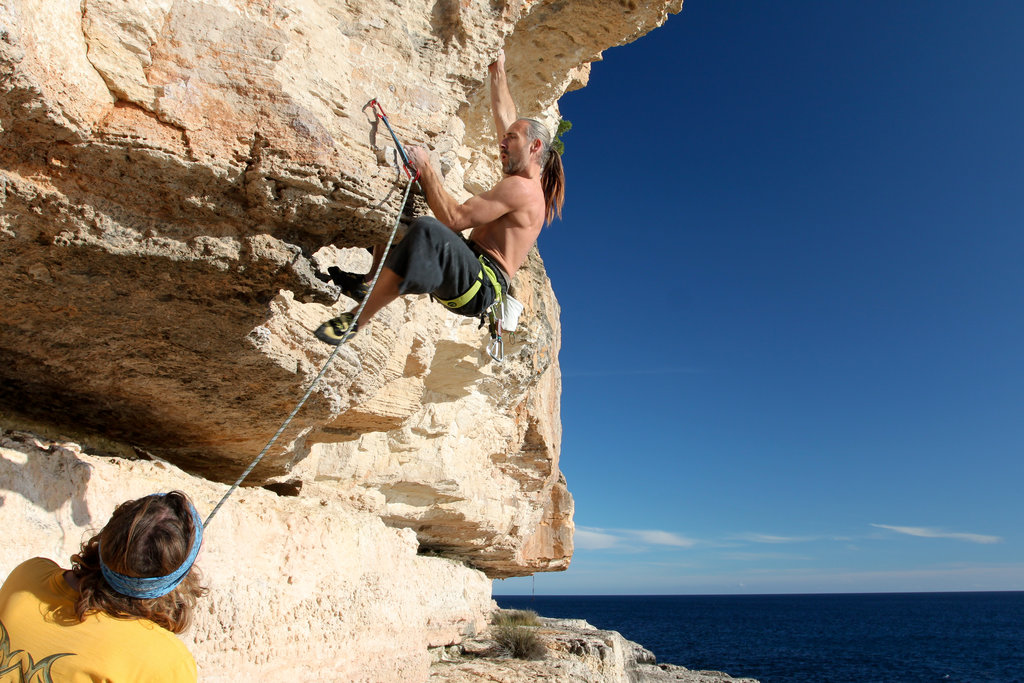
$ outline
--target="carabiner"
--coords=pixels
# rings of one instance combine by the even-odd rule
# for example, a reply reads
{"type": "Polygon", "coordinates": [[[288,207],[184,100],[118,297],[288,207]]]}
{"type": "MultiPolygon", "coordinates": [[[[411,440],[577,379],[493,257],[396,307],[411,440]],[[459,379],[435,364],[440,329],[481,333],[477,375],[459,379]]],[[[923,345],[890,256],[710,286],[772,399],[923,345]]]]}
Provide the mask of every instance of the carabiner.
{"type": "Polygon", "coordinates": [[[403,146],[399,140],[390,123],[388,117],[384,111],[382,106],[375,97],[369,103],[369,105],[376,115],[383,120],[393,140],[402,159],[405,171],[412,182],[417,181],[420,176],[420,172],[410,160],[403,146]]]}
{"type": "Polygon", "coordinates": [[[493,337],[487,348],[487,353],[496,363],[502,363],[504,355],[504,350],[502,338],[499,336],[493,337]]]}
{"type": "Polygon", "coordinates": [[[490,317],[489,330],[491,340],[486,348],[488,355],[495,361],[499,363],[503,362],[504,352],[504,348],[502,336],[501,319],[496,317],[489,310],[489,319],[490,317]]]}

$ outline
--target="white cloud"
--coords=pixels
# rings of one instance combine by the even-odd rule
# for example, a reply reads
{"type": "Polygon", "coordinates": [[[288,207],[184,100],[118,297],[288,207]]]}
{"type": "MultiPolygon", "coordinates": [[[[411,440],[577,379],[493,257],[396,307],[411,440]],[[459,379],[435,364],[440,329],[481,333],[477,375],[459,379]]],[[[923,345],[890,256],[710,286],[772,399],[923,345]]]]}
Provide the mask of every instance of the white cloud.
{"type": "Polygon", "coordinates": [[[696,544],[696,541],[671,532],[655,530],[637,530],[624,532],[634,535],[637,539],[649,544],[679,547],[691,547],[696,544]]]}
{"type": "Polygon", "coordinates": [[[574,535],[574,545],[577,549],[596,550],[612,548],[618,544],[621,539],[613,535],[606,533],[602,530],[598,529],[583,527],[576,527],[574,535]]]}
{"type": "Polygon", "coordinates": [[[720,555],[721,559],[729,561],[748,562],[756,562],[772,560],[793,561],[813,561],[815,558],[809,556],[787,553],[728,552],[720,555]]]}
{"type": "Polygon", "coordinates": [[[731,536],[732,539],[756,543],[777,544],[808,542],[820,539],[814,537],[784,536],[756,533],[742,533],[731,536]]]}
{"type": "Polygon", "coordinates": [[[656,530],[608,529],[577,526],[575,533],[575,545],[578,549],[593,550],[617,549],[637,552],[645,550],[650,546],[691,547],[698,542],[672,532],[656,530]]]}
{"type": "Polygon", "coordinates": [[[964,541],[981,544],[990,544],[999,543],[1003,541],[1002,537],[997,536],[969,533],[948,532],[940,529],[921,527],[911,527],[876,524],[871,524],[871,526],[892,531],[898,533],[917,537],[930,538],[944,538],[964,541]]]}

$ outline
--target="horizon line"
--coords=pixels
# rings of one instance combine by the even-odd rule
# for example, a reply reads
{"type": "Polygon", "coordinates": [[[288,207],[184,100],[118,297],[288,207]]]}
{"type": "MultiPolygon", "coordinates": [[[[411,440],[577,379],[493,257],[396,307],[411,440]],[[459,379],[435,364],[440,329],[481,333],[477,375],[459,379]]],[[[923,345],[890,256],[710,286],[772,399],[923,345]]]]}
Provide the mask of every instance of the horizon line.
{"type": "Polygon", "coordinates": [[[496,594],[492,592],[492,599],[500,597],[526,598],[531,599],[538,597],[760,597],[783,596],[823,596],[856,595],[864,596],[875,595],[927,595],[981,593],[1003,594],[1008,593],[1024,593],[1024,589],[969,589],[967,590],[903,591],[848,591],[826,592],[729,593],[580,593],[538,594],[534,595],[517,593],[513,594],[496,594]]]}

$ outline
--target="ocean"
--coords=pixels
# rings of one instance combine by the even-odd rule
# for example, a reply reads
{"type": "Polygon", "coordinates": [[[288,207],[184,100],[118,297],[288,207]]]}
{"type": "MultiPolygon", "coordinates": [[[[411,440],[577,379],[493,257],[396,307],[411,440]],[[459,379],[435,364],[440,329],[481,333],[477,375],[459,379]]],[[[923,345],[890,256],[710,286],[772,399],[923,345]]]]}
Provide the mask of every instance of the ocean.
{"type": "Polygon", "coordinates": [[[1024,592],[973,592],[960,593],[692,596],[494,596],[501,608],[530,609],[547,618],[582,618],[598,628],[613,630],[653,651],[660,663],[678,664],[694,670],[720,670],[734,677],[751,676],[765,683],[1024,683],[1024,592]]]}

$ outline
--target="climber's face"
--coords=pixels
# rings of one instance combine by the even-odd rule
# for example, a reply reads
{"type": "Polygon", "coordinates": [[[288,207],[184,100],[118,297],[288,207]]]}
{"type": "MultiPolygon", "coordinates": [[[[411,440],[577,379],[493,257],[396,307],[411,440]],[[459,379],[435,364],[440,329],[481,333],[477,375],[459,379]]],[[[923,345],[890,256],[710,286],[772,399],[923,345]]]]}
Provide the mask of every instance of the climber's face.
{"type": "Polygon", "coordinates": [[[513,175],[523,172],[527,167],[530,160],[531,142],[528,137],[528,123],[523,120],[518,120],[508,127],[499,144],[503,172],[507,175],[513,175]]]}

